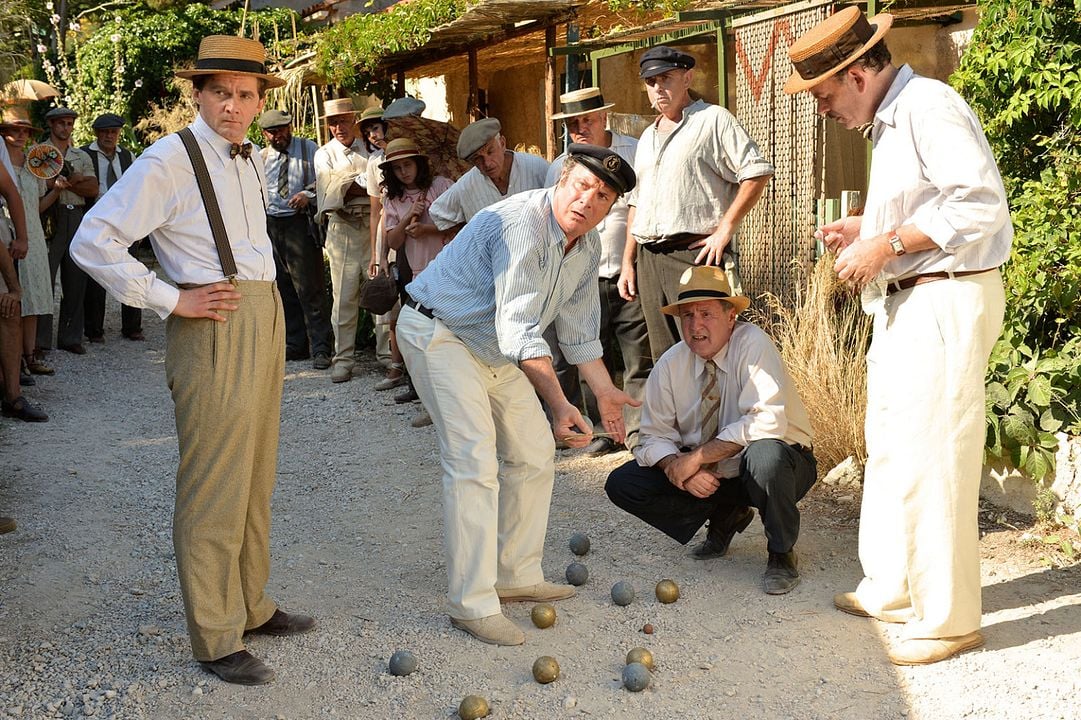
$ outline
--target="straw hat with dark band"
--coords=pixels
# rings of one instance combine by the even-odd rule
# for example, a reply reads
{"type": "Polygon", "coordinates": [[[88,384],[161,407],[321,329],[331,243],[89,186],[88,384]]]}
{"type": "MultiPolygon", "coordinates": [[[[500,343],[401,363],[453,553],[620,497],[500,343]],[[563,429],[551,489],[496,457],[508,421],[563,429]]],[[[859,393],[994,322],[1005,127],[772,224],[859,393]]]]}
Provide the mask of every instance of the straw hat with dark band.
{"type": "Polygon", "coordinates": [[[42,132],[42,129],[33,125],[30,119],[28,109],[24,106],[16,105],[4,108],[0,122],[0,128],[10,127],[15,128],[25,128],[38,133],[42,132]]]}
{"type": "Polygon", "coordinates": [[[809,30],[790,46],[788,53],[795,70],[785,84],[784,91],[789,94],[797,93],[811,88],[857,60],[882,39],[892,26],[893,16],[882,12],[869,21],[857,7],[850,6],[831,16],[809,30]]]}
{"type": "Polygon", "coordinates": [[[750,306],[750,299],[740,295],[733,295],[728,279],[723,269],[715,266],[694,266],[686,270],[682,275],[679,282],[679,293],[675,302],[662,308],[662,313],[678,317],[680,305],[712,300],[721,300],[730,304],[739,312],[745,311],[750,306]]]}
{"type": "Polygon", "coordinates": [[[198,76],[223,73],[247,75],[263,79],[269,88],[285,86],[285,81],[273,75],[268,74],[266,68],[266,52],[263,45],[255,40],[233,36],[215,35],[202,38],[194,68],[175,71],[177,77],[190,80],[198,76]]]}
{"type": "Polygon", "coordinates": [[[385,160],[378,165],[385,172],[389,172],[394,161],[412,157],[425,156],[419,150],[416,144],[412,139],[406,138],[398,138],[389,142],[385,149],[385,160]]]}
{"type": "Polygon", "coordinates": [[[561,112],[552,115],[551,120],[564,119],[609,109],[614,107],[614,103],[605,103],[599,88],[589,87],[560,95],[561,112]]]}

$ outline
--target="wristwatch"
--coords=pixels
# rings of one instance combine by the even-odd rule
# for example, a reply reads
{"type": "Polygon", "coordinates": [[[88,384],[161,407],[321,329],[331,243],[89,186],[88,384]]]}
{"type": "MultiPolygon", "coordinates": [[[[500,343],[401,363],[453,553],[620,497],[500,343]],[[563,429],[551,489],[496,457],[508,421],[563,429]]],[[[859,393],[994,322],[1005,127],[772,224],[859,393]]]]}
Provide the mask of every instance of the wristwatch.
{"type": "Polygon", "coordinates": [[[905,254],[906,250],[901,239],[897,233],[893,232],[888,238],[888,242],[896,256],[901,256],[905,254]]]}

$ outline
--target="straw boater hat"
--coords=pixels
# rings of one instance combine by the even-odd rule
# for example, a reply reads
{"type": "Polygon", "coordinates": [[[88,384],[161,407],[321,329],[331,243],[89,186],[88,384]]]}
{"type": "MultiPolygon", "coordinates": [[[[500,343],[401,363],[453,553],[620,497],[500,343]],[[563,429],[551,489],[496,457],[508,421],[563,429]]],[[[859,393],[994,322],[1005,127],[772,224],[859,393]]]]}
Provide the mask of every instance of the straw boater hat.
{"type": "Polygon", "coordinates": [[[559,98],[562,112],[551,115],[552,120],[564,119],[605,110],[614,107],[614,103],[605,103],[599,88],[590,87],[562,94],[559,98]]]}
{"type": "Polygon", "coordinates": [[[263,79],[269,88],[285,86],[285,81],[273,75],[268,74],[266,68],[266,52],[264,46],[256,40],[234,36],[220,35],[212,35],[201,39],[197,58],[194,68],[174,71],[177,77],[190,80],[198,76],[223,73],[247,75],[263,79]]]}
{"type": "Polygon", "coordinates": [[[34,132],[41,133],[42,129],[33,125],[29,117],[29,111],[25,106],[19,105],[5,107],[0,118],[0,128],[8,127],[21,128],[26,128],[34,132]]]}
{"type": "Polygon", "coordinates": [[[750,299],[741,295],[733,295],[728,279],[723,269],[715,266],[694,266],[686,270],[682,275],[679,282],[679,291],[676,302],[663,307],[662,313],[674,316],[678,315],[680,305],[696,302],[715,300],[722,300],[734,306],[737,312],[744,312],[750,305],[750,299]]]}
{"type": "Polygon", "coordinates": [[[385,149],[385,160],[379,163],[379,167],[385,172],[389,172],[394,161],[412,157],[428,157],[420,152],[415,142],[409,138],[398,138],[389,142],[385,149]]]}
{"type": "Polygon", "coordinates": [[[893,16],[882,12],[869,21],[856,6],[849,6],[811,28],[791,45],[787,53],[795,69],[785,84],[784,90],[788,95],[808,90],[852,63],[862,56],[885,36],[892,26],[893,16]]]}
{"type": "Polygon", "coordinates": [[[352,114],[356,117],[357,111],[350,97],[327,100],[324,104],[324,110],[323,119],[340,115],[352,114]]]}

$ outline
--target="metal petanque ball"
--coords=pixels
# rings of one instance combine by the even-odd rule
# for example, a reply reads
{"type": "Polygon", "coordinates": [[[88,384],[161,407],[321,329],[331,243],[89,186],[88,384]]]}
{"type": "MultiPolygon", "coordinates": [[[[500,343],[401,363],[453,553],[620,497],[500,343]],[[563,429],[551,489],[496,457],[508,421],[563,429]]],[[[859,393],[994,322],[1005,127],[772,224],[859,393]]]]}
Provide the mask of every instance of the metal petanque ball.
{"type": "Polygon", "coordinates": [[[461,702],[458,709],[458,715],[461,720],[476,720],[488,716],[490,712],[489,706],[487,702],[483,697],[476,695],[467,695],[461,702]]]}
{"type": "Polygon", "coordinates": [[[635,591],[633,587],[629,582],[623,581],[619,581],[611,588],[611,597],[614,604],[621,606],[629,605],[635,598],[635,591]]]}
{"type": "Polygon", "coordinates": [[[590,541],[587,535],[583,533],[575,533],[570,537],[569,544],[570,549],[575,555],[582,556],[586,555],[590,549],[590,541]]]}
{"type": "Polygon", "coordinates": [[[655,590],[656,597],[661,603],[668,604],[676,602],[680,596],[679,587],[675,582],[669,579],[664,579],[657,583],[655,590]]]}
{"type": "Polygon", "coordinates": [[[643,665],[650,671],[654,670],[654,665],[652,653],[648,649],[641,647],[637,647],[632,649],[628,652],[625,660],[626,664],[638,663],[643,665]]]}
{"type": "Polygon", "coordinates": [[[560,671],[559,665],[555,658],[548,656],[540,656],[534,663],[532,667],[532,673],[535,680],[541,684],[547,684],[553,682],[559,677],[560,671]]]}
{"type": "Polygon", "coordinates": [[[650,685],[651,679],[651,674],[648,668],[643,664],[638,662],[634,662],[626,665],[622,673],[622,681],[625,688],[632,692],[639,692],[645,689],[650,685]]]}
{"type": "Polygon", "coordinates": [[[416,670],[418,665],[417,659],[412,652],[405,650],[399,650],[392,655],[389,661],[389,673],[395,676],[407,676],[416,670]]]}
{"type": "Polygon", "coordinates": [[[557,615],[555,609],[552,605],[545,603],[540,603],[533,607],[531,613],[531,620],[535,626],[542,629],[550,627],[556,622],[557,615]]]}
{"type": "Polygon", "coordinates": [[[573,562],[566,568],[566,578],[569,583],[576,586],[580,586],[586,583],[589,573],[587,568],[584,564],[577,562],[573,562]]]}

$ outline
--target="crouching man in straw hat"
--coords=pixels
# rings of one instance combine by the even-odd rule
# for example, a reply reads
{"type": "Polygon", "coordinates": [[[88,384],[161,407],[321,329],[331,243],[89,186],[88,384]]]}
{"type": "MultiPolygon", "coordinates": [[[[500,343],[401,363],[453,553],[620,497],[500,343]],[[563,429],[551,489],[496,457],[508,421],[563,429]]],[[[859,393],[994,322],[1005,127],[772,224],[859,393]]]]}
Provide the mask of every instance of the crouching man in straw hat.
{"type": "Polygon", "coordinates": [[[124,304],[152,309],[167,320],[166,375],[174,400],[179,450],[173,530],[176,559],[194,657],[228,683],[263,684],[273,680],[275,672],[244,649],[244,634],[292,635],[315,629],[313,618],[282,612],[264,591],[269,575],[270,500],[275,479],[284,355],[284,324],[264,206],[266,185],[261,157],[244,138],[247,130],[264,105],[264,90],[284,83],[265,72],[265,50],[258,41],[228,36],[204,37],[194,69],[178,71],[177,76],[192,81],[199,115],[185,131],[162,139],[145,152],[88,214],[71,246],[74,259],[124,304]],[[168,284],[127,253],[128,246],[148,234],[162,268],[178,287],[168,284]],[[207,207],[182,138],[186,133],[209,175],[211,207],[207,207]],[[213,233],[209,217],[219,210],[225,233],[213,233]]]}
{"type": "Polygon", "coordinates": [[[575,595],[573,587],[544,582],[541,563],[554,475],[554,436],[580,448],[592,440],[592,427],[562,393],[551,362],[551,351],[541,334],[554,323],[564,357],[575,364],[596,395],[604,427],[619,443],[625,438],[622,407],[639,403],[613,385],[601,358],[597,278],[601,247],[595,228],[619,196],[634,188],[635,176],[630,165],[612,150],[589,145],[571,145],[557,186],[522,192],[479,212],[406,289],[408,296],[397,325],[398,341],[418,393],[431,416],[439,438],[443,471],[445,546],[449,585],[449,610],[452,624],[488,644],[522,645],[525,634],[501,613],[500,602],[561,600],[575,595]],[[537,394],[552,411],[550,431],[537,394]]]}
{"type": "Polygon", "coordinates": [[[744,531],[755,516],[752,507],[759,509],[767,540],[768,560],[762,584],[766,593],[779,595],[791,591],[800,581],[795,547],[801,525],[797,503],[816,482],[816,464],[811,449],[811,429],[807,414],[774,343],[760,328],[737,318],[750,304],[749,298],[733,293],[723,268],[699,265],[683,272],[676,301],[663,307],[661,312],[679,319],[683,339],[660,357],[646,384],[639,441],[634,458],[610,474],[605,488],[610,498],[617,505],[685,545],[708,519],[707,539],[692,552],[699,560],[724,556],[735,534],[744,531]]]}
{"type": "Polygon", "coordinates": [[[900,642],[890,650],[890,660],[901,665],[933,663],[982,644],[977,508],[984,440],[985,374],[989,354],[1003,324],[1004,292],[998,266],[1008,258],[1013,234],[1003,183],[979,122],[965,101],[944,83],[917,76],[908,65],[894,66],[884,41],[893,19],[884,13],[868,21],[858,9],[850,6],[815,26],[791,46],[789,54],[796,69],[784,88],[790,93],[809,91],[817,100],[819,112],[852,129],[861,129],[875,144],[865,214],[820,227],[818,237],[838,255],[835,266],[839,277],[864,287],[864,305],[874,316],[873,340],[868,353],[867,457],[858,551],[865,577],[855,591],[836,595],[835,605],[847,613],[905,624],[900,642]]]}

